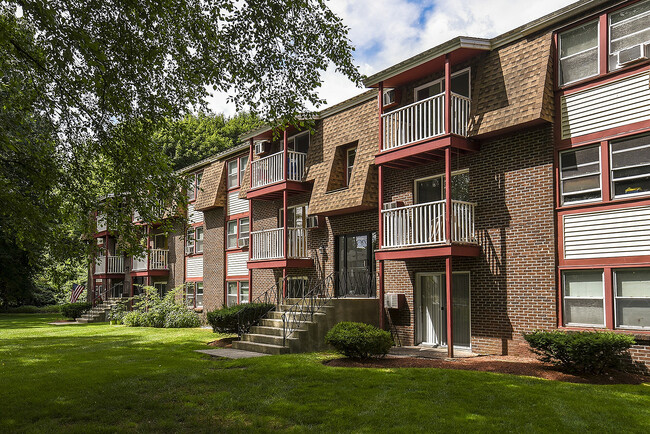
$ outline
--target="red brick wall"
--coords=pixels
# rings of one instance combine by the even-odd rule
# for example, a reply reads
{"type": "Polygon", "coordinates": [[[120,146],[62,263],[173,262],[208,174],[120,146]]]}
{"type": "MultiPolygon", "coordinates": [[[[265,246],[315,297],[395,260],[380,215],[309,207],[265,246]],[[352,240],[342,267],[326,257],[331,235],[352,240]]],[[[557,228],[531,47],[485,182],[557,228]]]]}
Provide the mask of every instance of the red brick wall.
{"type": "Polygon", "coordinates": [[[224,273],[225,263],[224,238],[225,234],[224,229],[224,208],[217,208],[204,212],[204,252],[203,259],[204,307],[204,311],[212,311],[221,307],[225,304],[224,293],[224,273]]]}
{"type": "MultiPolygon", "coordinates": [[[[556,323],[555,260],[555,234],[553,220],[553,147],[551,126],[543,126],[482,143],[480,152],[452,159],[452,170],[469,168],[470,198],[476,205],[475,225],[482,252],[478,258],[454,258],[453,270],[471,272],[471,330],[473,350],[480,353],[515,353],[526,350],[520,333],[528,330],[554,328],[556,323]]],[[[385,291],[405,293],[408,307],[390,314],[390,321],[403,345],[413,345],[415,337],[415,321],[413,300],[416,272],[444,272],[444,259],[425,259],[414,261],[385,261],[385,291]]],[[[413,180],[420,178],[444,173],[444,162],[437,162],[405,170],[385,170],[384,201],[400,200],[407,204],[413,204],[413,180]]]]}

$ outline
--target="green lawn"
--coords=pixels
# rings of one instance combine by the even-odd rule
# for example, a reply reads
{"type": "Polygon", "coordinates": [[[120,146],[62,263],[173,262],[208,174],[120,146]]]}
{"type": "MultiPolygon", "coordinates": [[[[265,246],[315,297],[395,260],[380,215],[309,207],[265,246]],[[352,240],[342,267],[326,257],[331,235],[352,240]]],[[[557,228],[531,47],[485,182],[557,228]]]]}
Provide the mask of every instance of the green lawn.
{"type": "Polygon", "coordinates": [[[650,384],[640,385],[601,386],[570,384],[532,378],[476,372],[429,369],[351,369],[325,367],[320,361],[333,355],[321,354],[291,355],[242,360],[218,360],[193,352],[218,336],[206,330],[139,329],[105,325],[47,326],[56,315],[20,315],[0,315],[0,432],[43,431],[96,432],[174,431],[224,431],[228,432],[281,430],[338,432],[473,431],[545,432],[549,431],[650,432],[650,384]]]}

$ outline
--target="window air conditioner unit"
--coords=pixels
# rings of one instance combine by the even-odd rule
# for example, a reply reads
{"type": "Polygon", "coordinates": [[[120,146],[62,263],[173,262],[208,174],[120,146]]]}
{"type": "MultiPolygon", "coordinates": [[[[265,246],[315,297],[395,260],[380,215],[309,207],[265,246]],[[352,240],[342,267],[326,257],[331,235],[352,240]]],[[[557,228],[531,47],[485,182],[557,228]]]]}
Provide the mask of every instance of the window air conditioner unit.
{"type": "Polygon", "coordinates": [[[244,248],[249,246],[249,239],[248,237],[246,238],[239,238],[238,241],[238,247],[240,248],[244,248]]]}
{"type": "Polygon", "coordinates": [[[308,216],[307,219],[306,223],[307,229],[315,229],[320,227],[320,220],[319,216],[315,215],[311,216],[308,216]]]}
{"type": "Polygon", "coordinates": [[[267,141],[258,141],[260,142],[256,142],[254,146],[255,146],[254,151],[255,155],[259,155],[267,153],[270,143],[267,141]]]}
{"type": "Polygon", "coordinates": [[[399,309],[400,307],[400,300],[401,298],[399,293],[386,293],[384,297],[384,308],[389,309],[399,309]]]}
{"type": "Polygon", "coordinates": [[[618,65],[622,66],[650,58],[650,43],[646,43],[644,44],[639,44],[622,50],[617,53],[618,59],[618,65]]]}
{"type": "Polygon", "coordinates": [[[398,208],[403,206],[403,202],[399,201],[391,201],[393,202],[388,202],[383,204],[383,210],[389,210],[398,208]]]}

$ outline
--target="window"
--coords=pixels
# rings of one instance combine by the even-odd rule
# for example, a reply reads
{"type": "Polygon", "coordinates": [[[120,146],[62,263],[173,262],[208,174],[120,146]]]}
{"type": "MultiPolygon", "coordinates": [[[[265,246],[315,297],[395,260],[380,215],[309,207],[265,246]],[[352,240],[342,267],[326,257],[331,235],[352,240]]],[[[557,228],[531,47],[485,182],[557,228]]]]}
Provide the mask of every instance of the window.
{"type": "Polygon", "coordinates": [[[228,281],[227,284],[227,306],[231,306],[239,304],[249,303],[250,299],[249,286],[249,281],[228,281]]]}
{"type": "Polygon", "coordinates": [[[153,248],[156,249],[168,249],[167,238],[165,234],[157,234],[154,236],[153,243],[153,248]]]}
{"type": "Polygon", "coordinates": [[[586,326],[603,327],[605,323],[603,270],[581,270],[579,271],[564,271],[562,274],[563,281],[564,317],[564,324],[568,326],[586,326]]]}
{"type": "Polygon", "coordinates": [[[249,218],[243,218],[239,220],[239,238],[249,238],[249,218]]]}
{"type": "Polygon", "coordinates": [[[237,246],[237,220],[232,220],[227,222],[227,248],[236,248],[237,246]]]}
{"type": "Polygon", "coordinates": [[[599,33],[598,20],[577,27],[559,34],[559,82],[561,86],[597,75],[599,72],[599,33]]]}
{"type": "Polygon", "coordinates": [[[190,255],[194,254],[195,240],[195,230],[195,228],[188,229],[186,236],[186,247],[185,251],[186,255],[190,255]]]}
{"type": "Polygon", "coordinates": [[[287,139],[288,146],[288,150],[306,154],[308,152],[310,141],[310,133],[307,131],[291,137],[287,139]]]}
{"type": "Polygon", "coordinates": [[[346,185],[349,185],[356,155],[356,148],[351,148],[347,150],[346,165],[347,168],[346,173],[346,185]]]}
{"type": "Polygon", "coordinates": [[[160,297],[164,297],[164,296],[167,292],[167,282],[154,282],[153,285],[157,292],[160,297]]]}
{"type": "Polygon", "coordinates": [[[287,277],[287,298],[301,298],[305,296],[308,291],[308,277],[304,276],[292,277],[287,277]]]}
{"type": "MultiPolygon", "coordinates": [[[[470,98],[470,69],[466,69],[455,73],[451,75],[451,92],[466,97],[470,98]]],[[[414,91],[414,97],[416,101],[419,101],[438,95],[445,93],[445,81],[443,77],[442,79],[437,80],[415,88],[414,91]]]]}
{"type": "Polygon", "coordinates": [[[196,282],[195,287],[195,307],[203,307],[203,282],[196,282]]]}
{"type": "MultiPolygon", "coordinates": [[[[618,62],[618,52],[642,44],[650,42],[650,1],[643,1],[611,13],[609,17],[609,38],[608,61],[610,71],[623,67],[618,62]]],[[[643,47],[641,47],[640,54],[643,54],[643,47]]]]}
{"type": "Polygon", "coordinates": [[[610,146],[611,158],[611,176],[613,196],[616,198],[639,195],[646,195],[650,190],[650,135],[646,135],[618,141],[611,142],[610,146]]]}
{"type": "MultiPolygon", "coordinates": [[[[445,189],[445,175],[438,175],[430,178],[420,179],[415,181],[415,201],[419,204],[427,203],[444,200],[446,196],[445,189]]],[[[452,200],[469,201],[469,170],[452,173],[451,184],[452,200]]]]}
{"type": "Polygon", "coordinates": [[[239,160],[239,182],[240,186],[243,181],[246,168],[248,164],[248,156],[241,156],[239,160]]]}
{"type": "Polygon", "coordinates": [[[194,308],[203,307],[203,282],[186,282],[184,289],[184,298],[186,306],[194,308]]]}
{"type": "Polygon", "coordinates": [[[197,227],[195,233],[195,253],[202,253],[203,251],[203,245],[204,231],[203,227],[197,227]]]}
{"type": "Polygon", "coordinates": [[[238,160],[233,160],[228,162],[228,170],[227,172],[228,176],[227,181],[227,185],[228,189],[234,188],[239,185],[238,180],[238,160]]]}
{"type": "MultiPolygon", "coordinates": [[[[306,222],[308,214],[308,206],[305,204],[301,205],[293,206],[287,208],[287,224],[289,228],[306,228],[306,222]]],[[[283,209],[279,209],[279,222],[278,227],[282,227],[283,223],[283,209]]]]}
{"type": "Polygon", "coordinates": [[[187,193],[188,200],[191,201],[195,200],[197,198],[200,185],[202,177],[202,172],[197,172],[189,175],[189,185],[187,193]]]}
{"type": "Polygon", "coordinates": [[[614,270],[615,303],[616,327],[624,328],[643,329],[650,329],[650,269],[625,269],[625,270],[614,270]]]}
{"type": "Polygon", "coordinates": [[[592,147],[581,148],[564,152],[560,154],[560,177],[562,204],[578,203],[597,200],[601,200],[601,187],[600,146],[590,146],[592,147]]]}

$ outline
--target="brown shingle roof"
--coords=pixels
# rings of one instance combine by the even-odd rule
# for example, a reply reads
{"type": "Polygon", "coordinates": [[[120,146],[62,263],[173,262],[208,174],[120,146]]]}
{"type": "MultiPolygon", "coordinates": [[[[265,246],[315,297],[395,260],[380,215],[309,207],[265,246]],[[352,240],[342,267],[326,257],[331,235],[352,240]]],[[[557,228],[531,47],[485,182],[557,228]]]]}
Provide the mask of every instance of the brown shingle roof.
{"type": "Polygon", "coordinates": [[[225,162],[222,160],[217,160],[212,163],[204,170],[200,188],[197,197],[195,205],[195,209],[202,211],[213,208],[225,206],[226,200],[225,162]]]}

